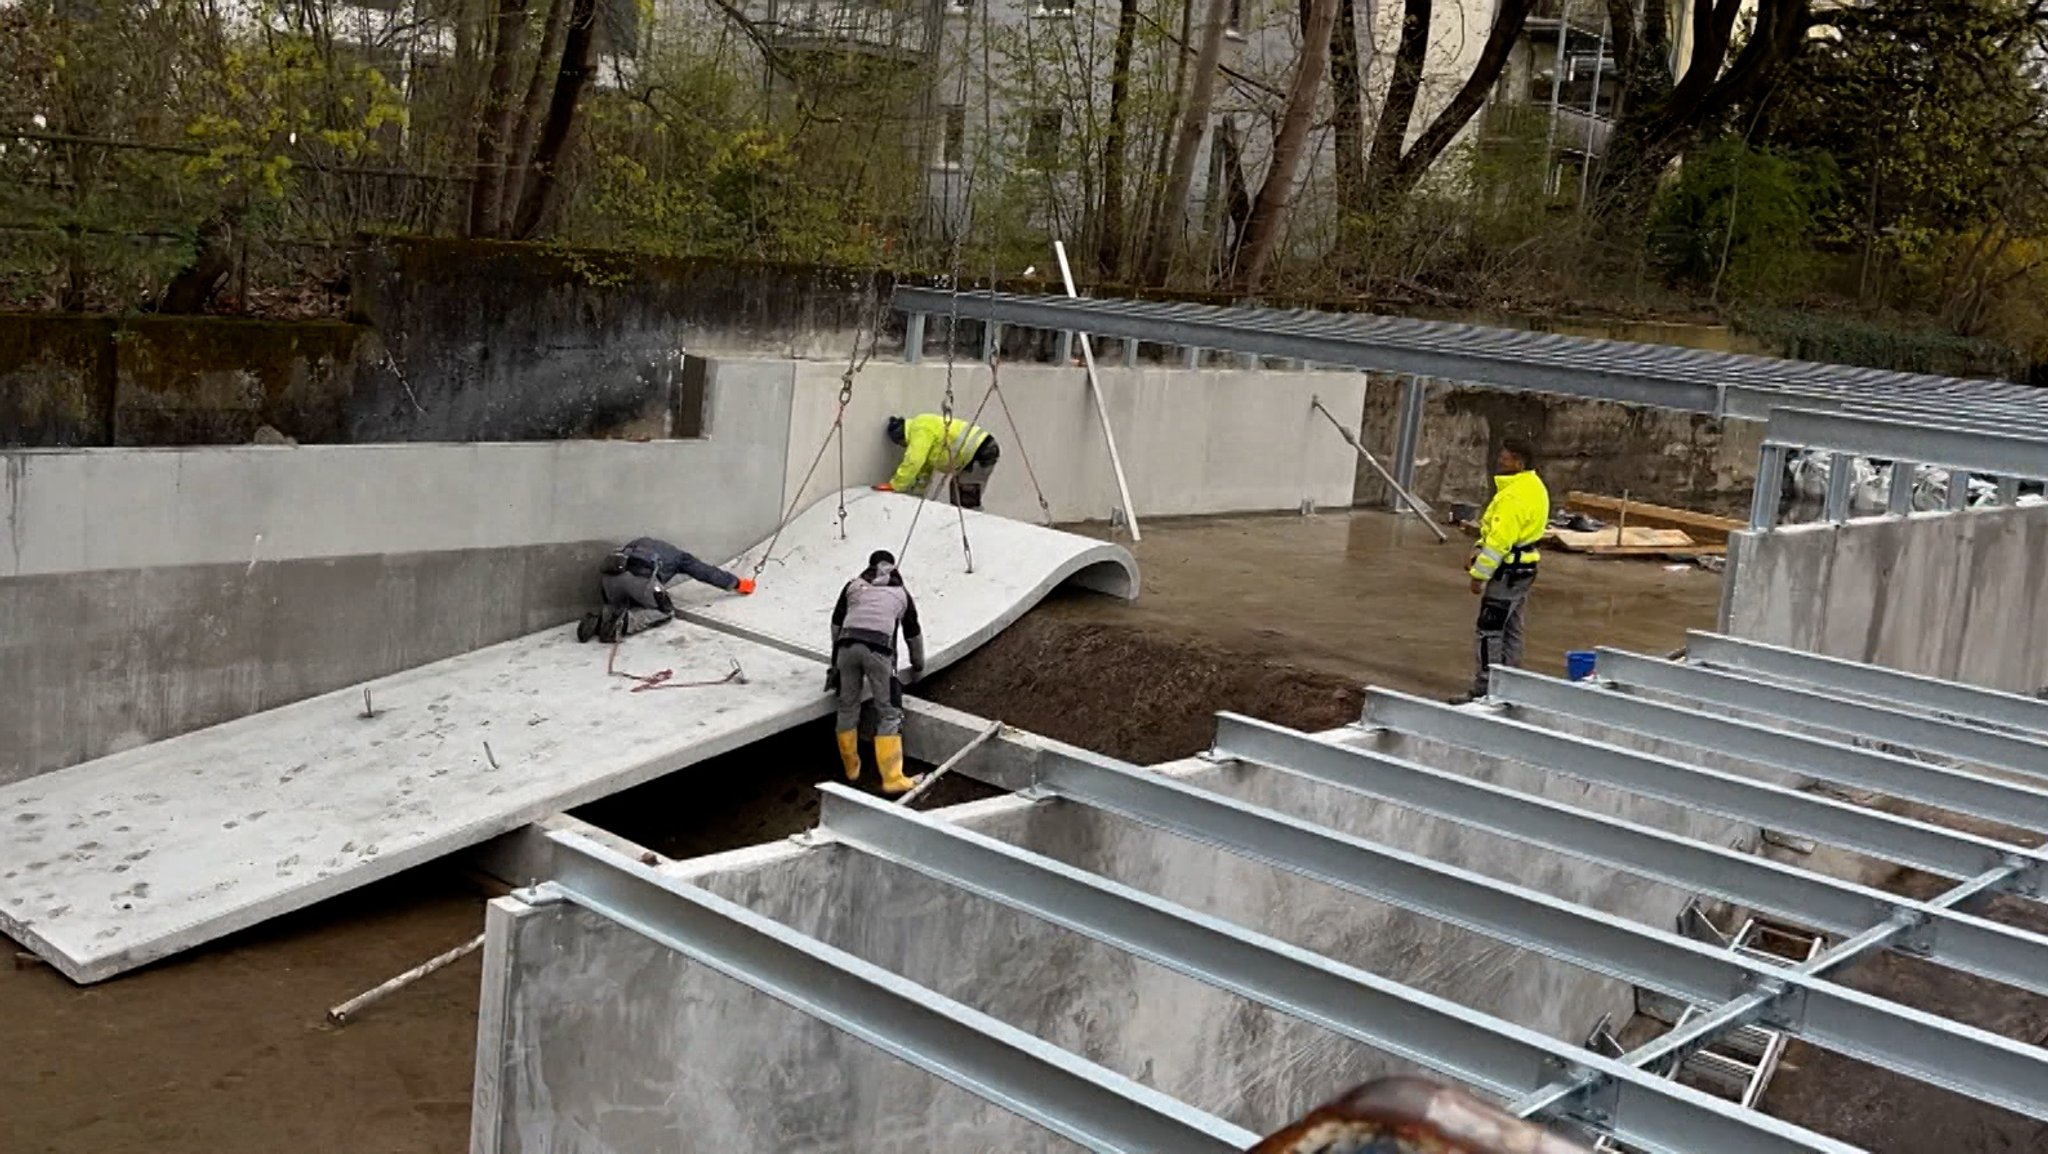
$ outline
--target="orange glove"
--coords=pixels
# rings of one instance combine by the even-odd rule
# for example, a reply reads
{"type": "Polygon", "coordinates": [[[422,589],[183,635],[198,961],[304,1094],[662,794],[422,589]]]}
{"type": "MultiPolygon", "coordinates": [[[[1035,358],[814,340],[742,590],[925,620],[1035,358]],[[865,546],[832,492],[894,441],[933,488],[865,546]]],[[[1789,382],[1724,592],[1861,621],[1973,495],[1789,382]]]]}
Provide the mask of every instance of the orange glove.
{"type": "Polygon", "coordinates": [[[738,583],[735,591],[742,595],[750,595],[754,593],[756,585],[755,581],[750,578],[741,578],[738,583]]]}
{"type": "Polygon", "coordinates": [[[883,482],[873,486],[874,491],[889,492],[894,492],[893,486],[888,482],[883,482]]]}

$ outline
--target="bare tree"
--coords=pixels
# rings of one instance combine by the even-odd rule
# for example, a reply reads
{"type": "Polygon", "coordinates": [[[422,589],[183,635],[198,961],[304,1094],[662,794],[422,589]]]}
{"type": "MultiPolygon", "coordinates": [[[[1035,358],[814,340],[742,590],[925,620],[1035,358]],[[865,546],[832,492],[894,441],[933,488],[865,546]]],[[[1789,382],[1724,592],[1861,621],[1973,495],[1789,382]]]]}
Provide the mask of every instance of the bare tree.
{"type": "Polygon", "coordinates": [[[1262,283],[1289,212],[1297,174],[1317,108],[1339,0],[1309,0],[1303,45],[1280,126],[1275,137],[1272,158],[1245,230],[1245,239],[1238,263],[1236,287],[1244,293],[1255,293],[1262,283]]]}
{"type": "Polygon", "coordinates": [[[517,127],[508,154],[507,172],[498,203],[494,208],[494,234],[502,236],[510,231],[517,208],[521,201],[551,76],[561,52],[572,0],[551,0],[542,41],[520,108],[517,127]]]}
{"type": "Polygon", "coordinates": [[[1171,165],[1158,209],[1153,220],[1143,277],[1146,283],[1159,284],[1167,279],[1185,222],[1190,189],[1200,146],[1208,129],[1224,33],[1228,25],[1231,0],[1210,0],[1190,92],[1181,116],[1171,165]]]}
{"type": "Polygon", "coordinates": [[[1404,149],[1420,89],[1428,51],[1434,0],[1405,0],[1402,28],[1387,96],[1373,138],[1367,169],[1367,203],[1384,204],[1406,196],[1485,104],[1519,38],[1535,0],[1501,0],[1485,44],[1468,77],[1439,115],[1404,149]]]}
{"type": "Polygon", "coordinates": [[[1337,0],[1336,24],[1333,33],[1330,60],[1333,140],[1335,155],[1335,175],[1340,213],[1346,216],[1362,214],[1367,208],[1364,162],[1364,77],[1359,48],[1356,0],[1337,0]]]}
{"type": "Polygon", "coordinates": [[[522,51],[526,20],[526,0],[497,0],[491,54],[492,62],[486,86],[484,109],[477,129],[475,177],[471,185],[468,228],[471,236],[489,236],[498,234],[498,205],[506,177],[507,149],[512,133],[512,75],[522,51]]]}
{"type": "Polygon", "coordinates": [[[573,0],[560,65],[542,129],[527,167],[522,198],[513,221],[512,235],[524,239],[536,233],[550,210],[558,185],[558,168],[574,131],[581,102],[594,70],[596,41],[595,0],[573,0]]]}
{"type": "Polygon", "coordinates": [[[1113,46],[1108,118],[1103,148],[1100,240],[1097,256],[1098,268],[1103,276],[1114,279],[1121,270],[1124,242],[1124,174],[1132,61],[1140,13],[1140,0],[1120,0],[1118,25],[1113,46]]]}

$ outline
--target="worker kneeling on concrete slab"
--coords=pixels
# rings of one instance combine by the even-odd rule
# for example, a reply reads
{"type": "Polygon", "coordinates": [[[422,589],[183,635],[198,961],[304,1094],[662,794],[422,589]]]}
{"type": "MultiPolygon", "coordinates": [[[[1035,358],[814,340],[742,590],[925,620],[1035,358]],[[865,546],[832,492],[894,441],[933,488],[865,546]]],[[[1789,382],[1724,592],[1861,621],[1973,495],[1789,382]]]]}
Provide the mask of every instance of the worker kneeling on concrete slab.
{"type": "Polygon", "coordinates": [[[895,474],[887,481],[875,486],[876,490],[922,493],[935,470],[949,474],[949,502],[966,509],[980,509],[984,490],[1001,456],[997,441],[984,430],[965,421],[927,412],[907,419],[896,415],[888,419],[887,434],[891,441],[905,450],[895,474]]]}
{"type": "Polygon", "coordinates": [[[1540,556],[1536,547],[1548,530],[1550,504],[1547,488],[1534,471],[1534,451],[1527,441],[1515,437],[1505,438],[1496,460],[1495,493],[1480,517],[1480,537],[1468,568],[1471,592],[1481,597],[1477,626],[1475,674],[1469,694],[1453,700],[1459,705],[1487,695],[1492,666],[1520,667],[1523,650],[1526,601],[1536,579],[1540,556]]]}
{"type": "Polygon", "coordinates": [[[872,698],[878,717],[874,742],[884,793],[895,794],[909,790],[915,784],[903,773],[901,684],[896,675],[896,638],[899,628],[910,651],[910,678],[920,675],[924,662],[923,642],[916,607],[890,552],[881,549],[871,554],[867,568],[844,587],[831,616],[833,664],[826,677],[826,689],[837,696],[836,740],[847,779],[856,782],[860,775],[859,731],[863,688],[872,698]]]}
{"type": "Polygon", "coordinates": [[[754,582],[707,563],[666,541],[642,536],[607,555],[600,565],[600,589],[604,608],[586,615],[578,625],[577,640],[584,643],[595,637],[607,644],[668,622],[676,613],[666,586],[681,575],[721,589],[745,595],[754,592],[754,582]]]}

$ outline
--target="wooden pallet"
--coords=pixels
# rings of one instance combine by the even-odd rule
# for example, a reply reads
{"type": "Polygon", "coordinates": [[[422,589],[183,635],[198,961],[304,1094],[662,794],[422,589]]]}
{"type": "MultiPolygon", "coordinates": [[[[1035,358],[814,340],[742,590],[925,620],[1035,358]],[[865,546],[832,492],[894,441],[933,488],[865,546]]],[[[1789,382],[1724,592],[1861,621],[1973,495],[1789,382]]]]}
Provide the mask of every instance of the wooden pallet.
{"type": "Polygon", "coordinates": [[[1565,507],[1613,523],[1624,521],[1629,525],[1682,531],[1700,543],[1725,544],[1729,533],[1747,530],[1746,521],[1672,507],[1623,500],[1617,497],[1573,491],[1566,496],[1565,507]]]}

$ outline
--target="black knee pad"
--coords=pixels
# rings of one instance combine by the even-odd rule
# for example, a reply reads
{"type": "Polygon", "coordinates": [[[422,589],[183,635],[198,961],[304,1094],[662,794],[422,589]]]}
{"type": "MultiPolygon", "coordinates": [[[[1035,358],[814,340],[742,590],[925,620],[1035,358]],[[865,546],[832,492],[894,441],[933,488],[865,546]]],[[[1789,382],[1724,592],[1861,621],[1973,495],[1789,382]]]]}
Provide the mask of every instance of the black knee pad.
{"type": "Polygon", "coordinates": [[[1478,630],[1482,632],[1497,632],[1504,629],[1514,608],[1510,602],[1489,599],[1482,601],[1478,618],[1478,630]]]}

